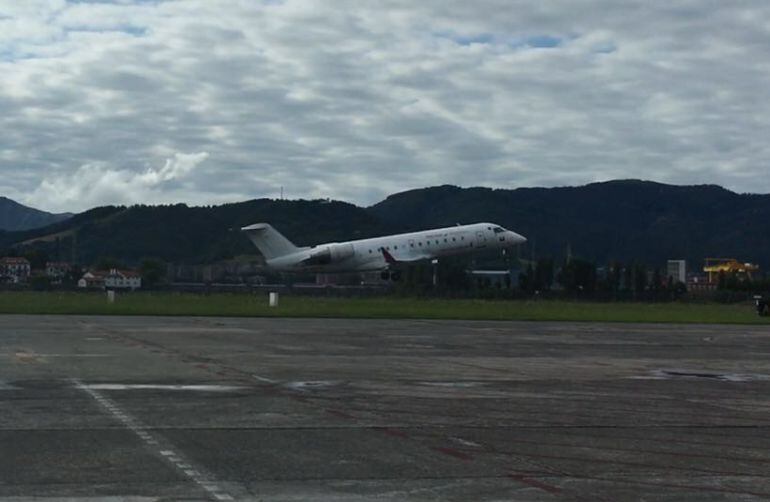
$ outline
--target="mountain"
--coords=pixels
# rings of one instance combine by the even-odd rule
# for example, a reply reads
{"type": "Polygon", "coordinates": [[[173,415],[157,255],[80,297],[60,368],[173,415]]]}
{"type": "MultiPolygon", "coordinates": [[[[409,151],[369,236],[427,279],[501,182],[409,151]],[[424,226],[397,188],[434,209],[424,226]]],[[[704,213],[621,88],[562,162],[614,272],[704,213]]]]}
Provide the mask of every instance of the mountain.
{"type": "Polygon", "coordinates": [[[45,228],[22,232],[0,232],[0,247],[9,252],[14,248],[36,248],[44,251],[54,259],[73,260],[83,264],[90,264],[106,256],[132,265],[146,258],[158,258],[168,262],[187,263],[207,263],[232,257],[241,254],[256,254],[255,248],[237,229],[249,224],[262,221],[270,222],[298,245],[310,245],[315,243],[373,236],[384,231],[382,225],[362,208],[342,202],[312,201],[281,201],[261,199],[219,206],[191,207],[183,204],[156,206],[112,206],[97,208],[75,216],[68,220],[45,228]]]}
{"type": "Polygon", "coordinates": [[[60,214],[52,214],[25,206],[5,197],[0,197],[0,229],[11,231],[24,230],[42,227],[64,220],[72,216],[70,213],[60,214]]]}
{"type": "Polygon", "coordinates": [[[17,232],[0,232],[0,250],[19,252],[29,248],[45,251],[49,256],[88,264],[107,256],[132,264],[149,257],[180,263],[207,263],[243,254],[255,254],[255,249],[236,229],[255,222],[268,221],[298,245],[363,238],[390,233],[481,221],[493,221],[525,235],[530,241],[520,249],[521,257],[552,257],[561,261],[569,245],[572,255],[603,264],[613,261],[629,262],[633,260],[656,266],[665,265],[665,260],[683,258],[697,265],[708,256],[729,257],[758,263],[766,269],[770,264],[770,195],[737,194],[715,185],[677,186],[637,180],[620,180],[575,187],[500,189],[441,186],[407,191],[390,196],[367,209],[340,201],[306,200],[289,201],[262,199],[220,206],[190,207],[185,205],[114,207],[97,208],[44,228],[17,232]]]}
{"type": "Polygon", "coordinates": [[[770,263],[770,195],[737,194],[715,185],[677,186],[637,180],[619,180],[576,187],[546,188],[523,188],[512,190],[444,186],[413,190],[393,195],[368,209],[371,213],[387,224],[401,223],[403,227],[409,229],[486,220],[496,222],[529,237],[526,255],[564,257],[568,244],[573,254],[600,263],[636,260],[651,264],[663,264],[667,259],[682,258],[699,263],[707,256],[730,257],[766,264],[770,263]]]}

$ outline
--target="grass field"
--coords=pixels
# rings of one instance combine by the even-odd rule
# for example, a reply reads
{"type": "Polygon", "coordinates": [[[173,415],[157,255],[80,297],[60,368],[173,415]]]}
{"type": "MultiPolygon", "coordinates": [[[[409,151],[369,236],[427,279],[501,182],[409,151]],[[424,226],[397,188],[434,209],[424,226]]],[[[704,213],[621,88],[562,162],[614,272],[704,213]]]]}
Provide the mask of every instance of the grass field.
{"type": "Polygon", "coordinates": [[[0,314],[47,314],[233,316],[376,318],[399,318],[505,320],[711,323],[748,324],[769,324],[768,318],[761,318],[756,315],[752,304],[628,303],[606,303],[551,301],[458,300],[436,299],[379,298],[324,298],[282,295],[279,307],[269,308],[267,295],[225,294],[199,295],[193,294],[144,292],[118,295],[115,304],[108,304],[105,293],[0,292],[0,314]]]}

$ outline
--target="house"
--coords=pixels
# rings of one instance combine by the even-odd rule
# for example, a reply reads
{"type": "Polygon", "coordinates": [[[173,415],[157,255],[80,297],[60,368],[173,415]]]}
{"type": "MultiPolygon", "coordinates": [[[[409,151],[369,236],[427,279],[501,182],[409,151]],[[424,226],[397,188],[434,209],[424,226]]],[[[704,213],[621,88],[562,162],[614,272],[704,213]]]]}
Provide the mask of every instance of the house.
{"type": "Polygon", "coordinates": [[[105,277],[105,287],[108,289],[129,289],[133,290],[141,288],[141,276],[138,272],[126,270],[112,269],[105,277]]]}
{"type": "Polygon", "coordinates": [[[0,260],[0,273],[7,281],[12,283],[27,282],[28,279],[31,273],[31,267],[30,263],[27,259],[19,257],[5,257],[0,260]]]}
{"type": "Polygon", "coordinates": [[[72,268],[71,264],[67,262],[46,262],[46,274],[49,278],[56,279],[60,279],[66,276],[71,272],[72,268]]]}
{"type": "Polygon", "coordinates": [[[128,289],[133,290],[141,288],[141,276],[138,272],[126,270],[112,269],[108,271],[87,271],[78,282],[78,287],[82,288],[117,289],[128,289]]]}
{"type": "Polygon", "coordinates": [[[97,271],[87,271],[81,278],[78,282],[78,288],[97,289],[105,289],[105,283],[106,273],[97,271]]]}

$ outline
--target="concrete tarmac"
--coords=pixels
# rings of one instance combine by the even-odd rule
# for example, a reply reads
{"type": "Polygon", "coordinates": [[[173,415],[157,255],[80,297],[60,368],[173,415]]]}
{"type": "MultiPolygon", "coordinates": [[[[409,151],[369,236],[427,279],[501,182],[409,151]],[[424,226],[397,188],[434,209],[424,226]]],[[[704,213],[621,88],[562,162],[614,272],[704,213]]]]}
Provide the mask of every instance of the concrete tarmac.
{"type": "Polygon", "coordinates": [[[160,500],[335,501],[479,501],[770,500],[770,331],[767,327],[373,320],[0,316],[0,501],[97,500],[139,502],[160,500]]]}

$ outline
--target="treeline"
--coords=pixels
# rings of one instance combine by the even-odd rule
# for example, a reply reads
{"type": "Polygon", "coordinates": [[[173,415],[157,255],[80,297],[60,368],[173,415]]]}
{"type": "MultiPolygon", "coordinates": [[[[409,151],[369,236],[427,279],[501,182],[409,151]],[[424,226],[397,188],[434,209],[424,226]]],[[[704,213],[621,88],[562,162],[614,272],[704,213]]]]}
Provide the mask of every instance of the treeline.
{"type": "MultiPolygon", "coordinates": [[[[443,260],[437,264],[422,264],[409,267],[403,272],[401,281],[395,286],[396,291],[403,294],[493,298],[562,298],[628,301],[671,301],[684,298],[688,294],[687,285],[667,275],[663,267],[653,267],[637,262],[626,263],[614,262],[607,266],[601,267],[590,261],[578,258],[558,261],[551,258],[545,258],[532,262],[520,262],[518,270],[509,274],[477,275],[470,274],[471,263],[466,259],[443,260]]],[[[715,290],[710,295],[713,299],[725,301],[742,300],[752,295],[770,293],[770,279],[764,277],[750,279],[728,274],[721,274],[715,290]]]]}
{"type": "Polygon", "coordinates": [[[519,274],[519,287],[523,292],[531,294],[548,293],[556,290],[572,296],[580,296],[622,299],[667,300],[681,298],[687,291],[686,285],[667,275],[665,270],[659,267],[649,267],[643,263],[635,262],[626,264],[614,262],[605,267],[598,267],[595,263],[581,259],[566,260],[557,267],[552,258],[538,260],[534,265],[530,263],[523,272],[519,274]]]}

